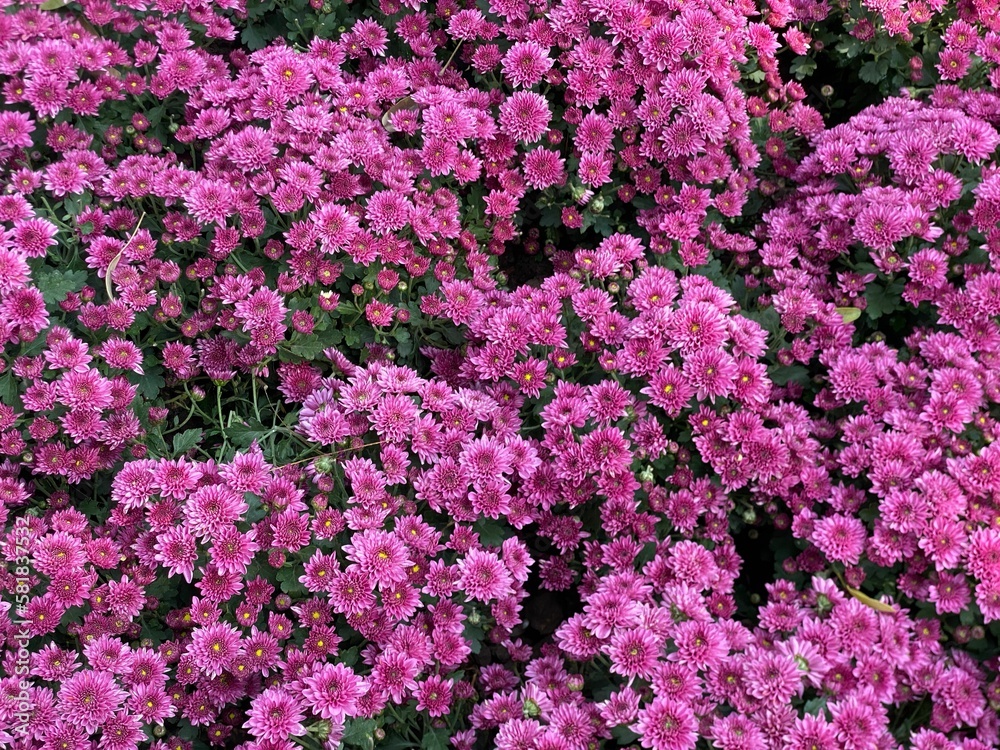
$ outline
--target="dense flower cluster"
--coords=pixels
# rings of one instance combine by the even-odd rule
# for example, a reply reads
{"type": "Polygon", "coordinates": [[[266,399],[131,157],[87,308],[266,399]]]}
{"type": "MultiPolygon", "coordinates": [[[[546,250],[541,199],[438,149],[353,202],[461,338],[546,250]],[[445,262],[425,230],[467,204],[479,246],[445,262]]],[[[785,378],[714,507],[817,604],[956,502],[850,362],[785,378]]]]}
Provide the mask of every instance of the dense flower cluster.
{"type": "Polygon", "coordinates": [[[989,2],[855,4],[727,0],[571,0],[295,5],[87,1],[11,6],[0,21],[0,554],[0,745],[18,750],[273,750],[393,747],[579,750],[609,746],[736,750],[982,750],[1000,745],[1000,450],[995,442],[1000,403],[1000,130],[998,19],[989,2]],[[827,127],[821,112],[847,105],[799,84],[832,54],[861,80],[892,79],[892,97],[827,127]]]}

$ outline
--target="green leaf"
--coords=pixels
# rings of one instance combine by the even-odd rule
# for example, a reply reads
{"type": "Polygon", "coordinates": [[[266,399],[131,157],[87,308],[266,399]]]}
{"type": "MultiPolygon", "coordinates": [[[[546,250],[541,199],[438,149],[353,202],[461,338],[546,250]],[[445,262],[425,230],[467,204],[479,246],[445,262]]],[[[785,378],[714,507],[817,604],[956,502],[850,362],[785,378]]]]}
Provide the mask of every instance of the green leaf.
{"type": "Polygon", "coordinates": [[[13,375],[10,371],[0,376],[0,403],[10,406],[13,406],[16,402],[18,391],[18,387],[13,375]]]}
{"type": "Polygon", "coordinates": [[[57,10],[68,4],[69,0],[47,0],[38,7],[44,11],[50,11],[57,10]]]}
{"type": "Polygon", "coordinates": [[[639,738],[639,735],[627,727],[622,725],[620,725],[613,728],[611,732],[619,745],[627,745],[639,738]]]}
{"type": "Polygon", "coordinates": [[[155,399],[161,389],[165,384],[165,380],[160,374],[159,367],[152,369],[146,369],[143,375],[138,377],[135,382],[138,386],[139,393],[145,398],[149,400],[155,399]]]}
{"type": "Polygon", "coordinates": [[[866,310],[869,317],[873,320],[877,319],[898,309],[900,305],[901,295],[905,286],[903,281],[897,279],[886,286],[875,284],[869,285],[865,293],[867,304],[866,310]]]}
{"type": "Polygon", "coordinates": [[[239,424],[234,424],[225,428],[224,432],[227,439],[235,445],[241,448],[248,448],[254,440],[261,442],[269,434],[269,430],[255,420],[251,420],[248,424],[243,425],[239,424]]]}
{"type": "Polygon", "coordinates": [[[261,32],[260,27],[249,25],[242,30],[241,39],[244,45],[252,51],[258,50],[262,48],[266,45],[267,41],[261,32]]]}
{"type": "Polygon", "coordinates": [[[193,428],[177,434],[173,435],[173,449],[175,454],[182,454],[186,453],[197,445],[201,440],[204,432],[199,428],[193,428]]]}
{"type": "Polygon", "coordinates": [[[790,71],[798,80],[802,80],[813,73],[817,67],[817,62],[808,56],[800,55],[793,60],[790,66],[790,71]]]}
{"type": "Polygon", "coordinates": [[[248,510],[246,514],[246,521],[249,523],[255,523],[263,519],[267,511],[263,505],[261,497],[251,492],[244,492],[244,499],[248,505],[248,510]]]}
{"type": "Polygon", "coordinates": [[[479,654],[481,650],[483,641],[486,635],[485,631],[481,628],[466,621],[464,628],[463,636],[470,646],[471,653],[475,654],[479,654]]]}
{"type": "Polygon", "coordinates": [[[449,746],[448,737],[448,730],[445,728],[438,728],[424,734],[421,745],[421,750],[447,750],[449,746]]]}
{"type": "Polygon", "coordinates": [[[300,581],[296,566],[292,565],[287,567],[281,568],[277,573],[276,578],[280,585],[282,592],[291,595],[307,594],[308,590],[300,581]]]}
{"type": "Polygon", "coordinates": [[[480,519],[474,523],[473,527],[479,536],[480,543],[488,547],[495,547],[501,545],[508,535],[499,522],[495,520],[487,519],[480,519]]]}
{"type": "Polygon", "coordinates": [[[47,269],[38,274],[36,283],[43,296],[45,304],[52,304],[60,302],[65,299],[67,294],[81,288],[86,281],[88,276],[87,272],[80,270],[73,271],[67,270],[47,269]]]}
{"type": "Polygon", "coordinates": [[[346,722],[345,729],[342,739],[343,743],[347,746],[369,748],[373,746],[373,736],[377,723],[375,719],[353,719],[346,722]]]}
{"type": "Polygon", "coordinates": [[[806,714],[817,715],[824,711],[827,701],[827,697],[824,696],[810,699],[805,703],[804,710],[806,714]]]}
{"type": "Polygon", "coordinates": [[[879,60],[871,60],[863,64],[859,70],[858,74],[860,79],[865,82],[875,84],[882,82],[888,71],[889,62],[886,58],[879,60]]]}
{"type": "Polygon", "coordinates": [[[330,345],[325,343],[315,336],[311,336],[293,344],[289,347],[289,351],[293,354],[308,360],[312,360],[316,359],[320,353],[330,345]]]}
{"type": "Polygon", "coordinates": [[[796,382],[805,386],[809,379],[808,371],[802,365],[792,365],[777,368],[770,376],[773,383],[779,387],[786,385],[790,382],[796,382]]]}

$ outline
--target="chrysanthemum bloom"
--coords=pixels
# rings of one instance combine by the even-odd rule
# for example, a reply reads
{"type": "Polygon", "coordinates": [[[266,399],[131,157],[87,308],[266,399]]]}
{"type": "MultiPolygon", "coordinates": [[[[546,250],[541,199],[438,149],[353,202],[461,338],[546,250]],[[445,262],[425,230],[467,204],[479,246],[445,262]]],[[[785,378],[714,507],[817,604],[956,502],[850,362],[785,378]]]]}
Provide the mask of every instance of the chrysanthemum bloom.
{"type": "Polygon", "coordinates": [[[640,735],[640,742],[642,746],[651,750],[691,750],[696,746],[698,724],[691,707],[686,703],[668,698],[656,697],[644,708],[640,710],[638,720],[632,729],[640,735]]]}
{"type": "Polygon", "coordinates": [[[241,533],[235,526],[227,526],[215,534],[212,545],[209,551],[211,559],[222,572],[232,572],[243,575],[255,554],[260,548],[255,539],[256,531],[252,529],[246,533],[241,533]]]}
{"type": "Polygon", "coordinates": [[[450,705],[453,697],[452,680],[446,678],[439,675],[429,675],[424,681],[420,683],[414,694],[417,701],[417,711],[426,710],[429,716],[435,717],[447,715],[450,711],[450,705]]]}
{"type": "Polygon", "coordinates": [[[252,701],[248,721],[243,725],[259,740],[278,742],[304,734],[305,728],[301,722],[306,716],[298,700],[282,688],[269,688],[252,701]]]}
{"type": "Polygon", "coordinates": [[[348,615],[365,611],[375,603],[374,584],[370,576],[361,569],[357,568],[353,570],[350,569],[336,576],[330,589],[330,599],[336,612],[348,615]]]}
{"type": "Polygon", "coordinates": [[[9,322],[20,327],[26,332],[36,334],[44,328],[49,320],[42,294],[39,290],[33,287],[25,287],[14,291],[7,295],[0,307],[0,315],[9,322]]]}
{"type": "Polygon", "coordinates": [[[120,581],[111,580],[108,584],[108,591],[105,602],[114,615],[128,619],[131,619],[139,614],[144,606],[146,598],[143,589],[135,582],[130,580],[128,576],[123,576],[120,581]]]}
{"type": "Polygon", "coordinates": [[[242,518],[248,507],[243,498],[224,485],[210,485],[197,488],[184,505],[187,526],[196,537],[203,538],[213,536],[242,518]]]}
{"type": "Polygon", "coordinates": [[[382,235],[401,229],[409,222],[410,205],[404,194],[397,191],[390,190],[373,193],[369,199],[366,210],[366,218],[370,227],[375,234],[382,235]]]}
{"type": "Polygon", "coordinates": [[[407,695],[418,688],[416,678],[421,671],[420,664],[414,659],[401,652],[394,649],[389,649],[376,657],[371,676],[371,688],[391,697],[395,703],[403,703],[407,695]]]}
{"type": "Polygon", "coordinates": [[[169,575],[181,574],[189,584],[192,580],[194,565],[198,557],[197,541],[187,528],[182,526],[176,526],[158,536],[155,546],[156,553],[156,560],[166,567],[169,575]]]}
{"type": "Polygon", "coordinates": [[[44,257],[50,247],[56,244],[57,227],[49,221],[39,218],[31,218],[14,222],[13,241],[13,248],[30,258],[44,257]]]}
{"type": "Polygon", "coordinates": [[[302,695],[310,710],[326,719],[337,722],[356,715],[358,709],[357,701],[368,692],[370,685],[344,664],[323,664],[311,675],[303,680],[305,686],[302,695]]]}
{"type": "Polygon", "coordinates": [[[543,189],[550,186],[562,184],[566,177],[565,170],[565,162],[557,152],[542,148],[536,148],[525,155],[523,161],[523,169],[526,182],[532,187],[538,189],[543,189]]]}
{"type": "Polygon", "coordinates": [[[650,679],[662,650],[662,642],[646,629],[637,629],[618,631],[612,637],[608,653],[611,660],[611,668],[613,672],[629,677],[638,677],[646,680],[650,679]]]}
{"type": "Polygon", "coordinates": [[[62,684],[59,691],[59,711],[64,720],[83,727],[89,734],[95,732],[99,726],[112,717],[127,697],[127,693],[120,688],[111,674],[104,672],[97,672],[88,670],[74,675],[62,684]]]}
{"type": "Polygon", "coordinates": [[[399,539],[388,533],[377,530],[366,530],[352,537],[352,544],[343,546],[348,559],[357,564],[358,568],[380,585],[402,582],[407,579],[407,568],[413,565],[413,561],[409,559],[405,546],[399,539]]]}
{"type": "Polygon", "coordinates": [[[99,750],[135,750],[141,740],[145,740],[145,735],[142,730],[142,723],[136,715],[124,712],[116,712],[113,716],[103,723],[101,727],[101,738],[98,743],[99,750]]]}
{"type": "Polygon", "coordinates": [[[222,224],[227,216],[231,215],[235,209],[235,193],[228,183],[222,180],[216,180],[201,178],[196,183],[184,197],[191,215],[202,224],[222,224]]]}
{"type": "Polygon", "coordinates": [[[851,565],[857,564],[860,558],[867,540],[867,536],[862,520],[853,517],[840,514],[835,514],[816,521],[811,539],[816,546],[831,560],[851,565]]]}
{"type": "Polygon", "coordinates": [[[358,219],[341,205],[333,203],[326,203],[310,215],[310,219],[317,229],[320,242],[325,253],[332,253],[341,250],[348,246],[359,229],[358,219]]]}
{"type": "Polygon", "coordinates": [[[538,140],[545,132],[552,116],[547,102],[541,95],[530,92],[516,92],[500,106],[500,125],[504,133],[521,142],[532,143],[538,140]]]}
{"type": "Polygon", "coordinates": [[[220,475],[233,490],[240,493],[247,492],[259,492],[268,474],[268,468],[261,450],[255,441],[245,453],[237,453],[233,458],[230,463],[220,468],[220,475]]]}
{"type": "Polygon", "coordinates": [[[539,82],[552,66],[553,61],[548,55],[548,49],[532,41],[523,41],[514,43],[504,56],[502,62],[503,76],[512,83],[514,87],[530,87],[539,82]]]}
{"type": "Polygon", "coordinates": [[[479,601],[486,602],[506,596],[513,593],[512,580],[508,571],[496,555],[482,550],[470,550],[466,556],[460,560],[458,564],[461,572],[461,586],[468,596],[479,601]]]}
{"type": "Polygon", "coordinates": [[[176,460],[161,460],[153,469],[152,487],[158,491],[161,496],[183,499],[195,488],[202,473],[193,463],[188,461],[183,456],[176,460]]]}
{"type": "Polygon", "coordinates": [[[219,622],[197,629],[192,635],[189,651],[197,661],[198,668],[208,677],[219,677],[241,653],[240,633],[230,625],[219,622]]]}
{"type": "Polygon", "coordinates": [[[33,123],[29,115],[19,112],[9,111],[0,113],[0,144],[9,148],[30,148],[32,144],[31,134],[34,128],[33,123]]]}

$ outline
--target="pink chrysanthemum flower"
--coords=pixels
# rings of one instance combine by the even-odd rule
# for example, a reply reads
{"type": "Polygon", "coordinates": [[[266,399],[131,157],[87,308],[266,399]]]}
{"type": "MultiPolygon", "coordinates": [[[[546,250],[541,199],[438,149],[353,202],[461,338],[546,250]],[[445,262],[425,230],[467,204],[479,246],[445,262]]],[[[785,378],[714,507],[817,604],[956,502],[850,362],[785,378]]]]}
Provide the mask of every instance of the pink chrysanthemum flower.
{"type": "Polygon", "coordinates": [[[165,497],[170,497],[182,500],[195,488],[202,473],[198,467],[182,457],[176,460],[161,460],[153,470],[152,487],[165,497]]]}
{"type": "Polygon", "coordinates": [[[170,529],[157,537],[155,546],[156,554],[156,560],[165,566],[170,576],[178,574],[182,575],[189,584],[192,580],[194,567],[198,557],[197,541],[186,527],[178,526],[170,529]]]}
{"type": "Polygon", "coordinates": [[[252,529],[246,533],[241,533],[235,526],[226,526],[214,535],[212,546],[209,551],[211,559],[221,571],[243,575],[255,554],[260,548],[256,541],[256,532],[252,529]]]}
{"type": "Polygon", "coordinates": [[[341,722],[346,718],[356,715],[358,708],[357,701],[369,691],[369,685],[344,664],[324,664],[311,675],[303,680],[305,686],[302,695],[310,709],[323,718],[337,722],[341,722]]]}
{"type": "Polygon", "coordinates": [[[511,576],[498,557],[494,554],[480,550],[470,550],[468,554],[458,562],[461,573],[461,586],[468,596],[479,601],[486,602],[506,596],[513,593],[512,581],[511,576]]]}
{"type": "Polygon", "coordinates": [[[504,133],[519,141],[526,143],[532,143],[538,140],[545,132],[552,116],[547,102],[541,95],[529,92],[516,92],[500,106],[500,125],[504,133]]]}
{"type": "Polygon", "coordinates": [[[640,710],[638,720],[632,729],[640,735],[640,742],[642,746],[651,750],[694,750],[698,736],[698,724],[692,709],[687,703],[665,697],[656,697],[646,707],[640,710]]]}
{"type": "Polygon", "coordinates": [[[543,77],[552,67],[553,61],[549,56],[546,48],[532,41],[523,41],[514,43],[504,56],[502,62],[503,76],[512,83],[514,87],[530,87],[541,81],[543,77]]]}
{"type": "Polygon", "coordinates": [[[269,688],[253,700],[248,715],[248,720],[244,725],[258,740],[279,742],[304,734],[305,728],[301,721],[306,717],[298,700],[282,688],[269,688]]]}
{"type": "Polygon", "coordinates": [[[89,733],[95,732],[99,726],[111,718],[127,697],[127,693],[119,687],[110,673],[98,672],[88,670],[74,675],[64,682],[59,691],[59,713],[65,720],[83,728],[89,733]]]}
{"type": "Polygon", "coordinates": [[[187,525],[193,534],[200,538],[211,537],[242,518],[248,507],[245,501],[226,485],[209,485],[198,488],[185,503],[184,508],[187,525]]]}
{"type": "Polygon", "coordinates": [[[119,711],[101,725],[101,738],[98,743],[98,750],[135,750],[139,742],[146,739],[142,729],[142,723],[135,714],[119,711]]]}
{"type": "Polygon", "coordinates": [[[831,560],[851,565],[858,564],[868,538],[862,521],[856,518],[839,514],[835,514],[816,521],[811,539],[816,546],[831,560]]]}
{"type": "Polygon", "coordinates": [[[662,643],[648,630],[640,628],[616,632],[612,637],[609,652],[612,672],[628,677],[637,677],[648,680],[652,675],[662,648],[662,643]]]}
{"type": "Polygon", "coordinates": [[[197,629],[192,635],[191,642],[188,652],[195,658],[199,669],[208,677],[217,677],[223,673],[242,652],[239,631],[225,623],[216,623],[197,629]]]}
{"type": "Polygon", "coordinates": [[[352,543],[343,547],[349,560],[356,564],[357,568],[382,586],[405,581],[407,577],[407,568],[413,565],[413,561],[409,559],[405,545],[393,535],[379,530],[366,530],[353,536],[352,543]]]}

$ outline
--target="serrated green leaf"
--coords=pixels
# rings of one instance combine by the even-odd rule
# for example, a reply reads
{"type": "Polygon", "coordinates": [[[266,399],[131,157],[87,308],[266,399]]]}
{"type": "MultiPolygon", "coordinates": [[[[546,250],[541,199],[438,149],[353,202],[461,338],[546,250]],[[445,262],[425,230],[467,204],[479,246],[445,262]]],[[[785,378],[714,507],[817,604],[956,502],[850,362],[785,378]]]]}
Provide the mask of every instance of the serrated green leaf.
{"type": "Polygon", "coordinates": [[[248,510],[246,514],[246,521],[249,523],[255,523],[263,519],[267,512],[263,504],[261,497],[251,492],[245,492],[244,499],[248,505],[248,510]]]}
{"type": "Polygon", "coordinates": [[[463,636],[469,645],[472,654],[480,654],[482,643],[486,635],[483,629],[466,621],[464,627],[463,636]]]}
{"type": "Polygon", "coordinates": [[[350,746],[368,748],[373,745],[373,736],[377,723],[375,719],[350,719],[345,724],[345,728],[342,740],[346,746],[350,746]]]}
{"type": "Polygon", "coordinates": [[[885,286],[874,283],[869,285],[864,295],[867,303],[866,311],[869,317],[873,320],[877,319],[898,309],[900,305],[901,295],[905,287],[904,282],[898,279],[885,286]]]}
{"type": "Polygon", "coordinates": [[[770,378],[774,384],[780,387],[786,385],[790,382],[795,382],[804,385],[808,382],[809,378],[808,371],[801,365],[780,366],[771,373],[769,373],[770,378]]]}
{"type": "Polygon", "coordinates": [[[234,424],[224,429],[226,438],[235,445],[241,448],[248,448],[254,440],[261,441],[269,434],[269,430],[255,420],[251,420],[248,424],[234,424]]]}
{"type": "Polygon", "coordinates": [[[817,67],[817,62],[808,56],[800,55],[793,60],[790,66],[790,71],[798,80],[802,80],[813,73],[817,67]]]}
{"type": "Polygon", "coordinates": [[[299,575],[294,565],[280,569],[277,573],[276,578],[280,585],[282,592],[291,595],[307,594],[309,592],[302,583],[298,580],[299,575]]]}
{"type": "Polygon", "coordinates": [[[323,350],[330,345],[325,343],[315,336],[310,336],[289,346],[289,351],[293,354],[308,360],[312,360],[319,356],[323,350]]]}
{"type": "Polygon", "coordinates": [[[165,384],[165,380],[159,373],[159,368],[157,367],[153,370],[148,370],[133,382],[138,385],[139,393],[145,398],[152,401],[158,394],[160,390],[165,384]]]}
{"type": "Polygon", "coordinates": [[[203,435],[203,431],[199,428],[193,428],[174,435],[172,443],[175,454],[184,454],[199,444],[203,435]]]}
{"type": "Polygon", "coordinates": [[[823,697],[812,698],[805,703],[804,712],[811,715],[819,715],[824,710],[827,703],[827,697],[823,696],[823,697]]]}
{"type": "Polygon", "coordinates": [[[882,82],[888,71],[889,62],[885,59],[879,60],[870,60],[862,65],[858,72],[859,79],[867,83],[876,84],[882,82]]]}
{"type": "Polygon", "coordinates": [[[18,394],[18,387],[13,375],[10,371],[0,376],[0,403],[10,406],[15,405],[18,394]]]}
{"type": "Polygon", "coordinates": [[[36,284],[46,304],[53,304],[63,301],[69,292],[76,291],[82,287],[86,281],[88,276],[87,272],[80,270],[69,270],[47,269],[40,272],[37,277],[36,284]]]}
{"type": "Polygon", "coordinates": [[[421,750],[446,750],[449,746],[448,732],[446,728],[438,728],[425,733],[422,739],[421,746],[421,750]]]}

